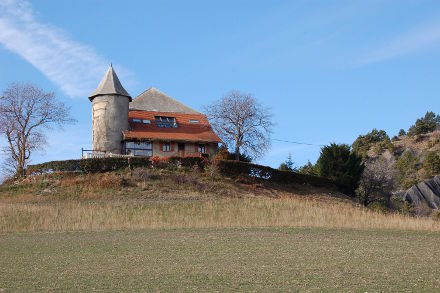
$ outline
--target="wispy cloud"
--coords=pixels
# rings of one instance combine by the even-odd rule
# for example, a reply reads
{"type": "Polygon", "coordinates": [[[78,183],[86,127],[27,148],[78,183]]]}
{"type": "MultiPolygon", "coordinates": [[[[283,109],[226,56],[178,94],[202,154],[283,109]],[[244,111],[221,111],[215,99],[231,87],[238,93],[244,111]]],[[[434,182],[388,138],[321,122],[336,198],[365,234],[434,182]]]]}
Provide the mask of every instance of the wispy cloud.
{"type": "Polygon", "coordinates": [[[35,12],[31,4],[27,1],[15,0],[0,0],[0,43],[9,50],[19,55],[30,63],[40,71],[48,78],[61,88],[63,92],[72,97],[83,97],[88,95],[96,86],[106,69],[109,63],[91,47],[80,43],[74,40],[63,30],[48,24],[44,24],[37,21],[35,12]]]}
{"type": "Polygon", "coordinates": [[[372,51],[360,61],[360,65],[364,65],[383,61],[399,57],[431,48],[436,47],[440,45],[440,21],[436,21],[421,25],[409,31],[404,34],[393,39],[388,43],[372,51]]]}

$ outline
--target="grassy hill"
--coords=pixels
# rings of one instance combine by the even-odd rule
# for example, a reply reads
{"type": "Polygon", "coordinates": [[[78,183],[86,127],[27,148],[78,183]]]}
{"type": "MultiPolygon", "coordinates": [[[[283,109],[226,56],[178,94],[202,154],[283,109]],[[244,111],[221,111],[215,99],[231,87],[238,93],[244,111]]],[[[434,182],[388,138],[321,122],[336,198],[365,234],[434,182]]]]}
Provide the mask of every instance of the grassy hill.
{"type": "Polygon", "coordinates": [[[222,176],[212,178],[207,174],[196,169],[185,170],[149,169],[138,168],[133,170],[90,174],[79,174],[71,173],[31,176],[19,182],[3,184],[0,189],[0,232],[13,232],[122,229],[157,228],[268,227],[320,227],[343,228],[377,228],[437,231],[440,227],[434,218],[418,219],[395,213],[391,214],[378,213],[364,208],[353,202],[346,196],[334,190],[300,184],[278,183],[246,177],[232,179],[222,176]]]}
{"type": "Polygon", "coordinates": [[[0,187],[0,291],[125,291],[351,291],[437,291],[440,287],[436,277],[440,271],[437,253],[414,251],[414,247],[432,247],[439,241],[440,223],[434,218],[417,218],[395,213],[391,214],[378,213],[360,206],[335,190],[300,184],[276,183],[244,177],[233,179],[222,176],[211,177],[209,172],[192,169],[177,170],[137,168],[105,173],[85,174],[68,173],[31,176],[19,182],[7,182],[0,187]]]}

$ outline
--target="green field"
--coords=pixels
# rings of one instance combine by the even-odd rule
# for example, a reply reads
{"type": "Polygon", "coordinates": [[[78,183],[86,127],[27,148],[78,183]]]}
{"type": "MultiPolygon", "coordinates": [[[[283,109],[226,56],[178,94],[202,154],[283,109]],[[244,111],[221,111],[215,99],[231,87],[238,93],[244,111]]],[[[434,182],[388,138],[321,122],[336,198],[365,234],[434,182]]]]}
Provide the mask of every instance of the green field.
{"type": "Polygon", "coordinates": [[[337,291],[368,292],[436,291],[440,291],[439,233],[406,231],[308,228],[273,228],[223,229],[149,229],[125,231],[13,233],[0,235],[0,291],[50,291],[54,290],[93,291],[265,291],[337,291]]]}

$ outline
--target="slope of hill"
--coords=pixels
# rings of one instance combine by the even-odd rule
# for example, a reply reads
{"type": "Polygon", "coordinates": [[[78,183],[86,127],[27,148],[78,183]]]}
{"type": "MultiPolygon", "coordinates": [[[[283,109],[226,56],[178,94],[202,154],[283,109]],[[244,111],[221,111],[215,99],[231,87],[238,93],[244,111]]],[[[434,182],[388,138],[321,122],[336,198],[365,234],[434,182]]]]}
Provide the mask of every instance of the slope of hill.
{"type": "Polygon", "coordinates": [[[220,176],[213,180],[206,174],[191,170],[187,171],[142,169],[82,175],[78,174],[53,174],[32,176],[20,182],[1,185],[0,191],[0,232],[93,230],[151,228],[190,228],[235,227],[239,228],[260,227],[327,227],[423,230],[440,230],[439,224],[433,218],[419,219],[395,213],[383,214],[366,209],[355,203],[346,196],[334,190],[299,184],[277,183],[249,178],[232,179],[220,176]]]}
{"type": "Polygon", "coordinates": [[[390,140],[387,136],[379,136],[377,131],[374,130],[366,135],[361,137],[366,141],[370,140],[370,143],[366,142],[360,142],[359,138],[353,145],[364,157],[367,163],[379,159],[387,160],[393,166],[395,182],[394,183],[394,190],[395,198],[403,200],[422,210],[425,208],[434,209],[438,209],[438,203],[437,194],[440,194],[440,185],[436,184],[437,180],[433,177],[440,173],[440,130],[436,130],[432,132],[410,136],[408,135],[401,135],[390,140]]]}

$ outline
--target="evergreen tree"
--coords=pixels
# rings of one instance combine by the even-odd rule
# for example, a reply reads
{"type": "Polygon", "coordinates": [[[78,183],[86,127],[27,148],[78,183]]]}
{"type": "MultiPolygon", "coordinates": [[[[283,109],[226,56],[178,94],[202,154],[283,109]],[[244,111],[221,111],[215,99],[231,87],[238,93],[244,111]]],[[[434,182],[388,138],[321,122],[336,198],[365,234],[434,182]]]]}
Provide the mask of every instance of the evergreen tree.
{"type": "Polygon", "coordinates": [[[294,165],[294,163],[292,159],[291,154],[289,153],[286,161],[280,164],[280,165],[278,169],[282,171],[288,171],[295,172],[297,171],[294,165]]]}
{"type": "Polygon", "coordinates": [[[298,173],[303,174],[310,175],[314,175],[314,176],[318,175],[316,173],[315,167],[309,160],[308,163],[303,166],[302,166],[298,169],[298,173]]]}
{"type": "Polygon", "coordinates": [[[406,189],[417,183],[417,159],[412,152],[406,151],[401,155],[397,161],[398,178],[401,188],[406,189]]]}
{"type": "Polygon", "coordinates": [[[436,152],[430,151],[427,154],[423,164],[423,167],[426,173],[426,177],[431,177],[436,175],[440,173],[440,157],[436,152]]]}
{"type": "Polygon", "coordinates": [[[317,175],[334,180],[340,187],[342,191],[351,196],[355,196],[355,191],[358,186],[364,167],[361,157],[354,152],[351,152],[349,145],[332,143],[331,145],[323,147],[319,158],[316,164],[316,169],[317,175]]]}
{"type": "Polygon", "coordinates": [[[352,144],[353,151],[363,158],[364,161],[366,161],[368,156],[368,152],[373,145],[377,146],[376,147],[375,152],[380,153],[385,149],[390,149],[392,144],[390,139],[386,132],[382,130],[373,129],[373,130],[365,135],[359,135],[357,139],[352,144]]]}
{"type": "Polygon", "coordinates": [[[408,135],[411,136],[432,132],[437,129],[440,124],[440,116],[431,111],[428,111],[425,115],[424,117],[417,119],[415,124],[410,127],[408,131],[408,135]]]}

